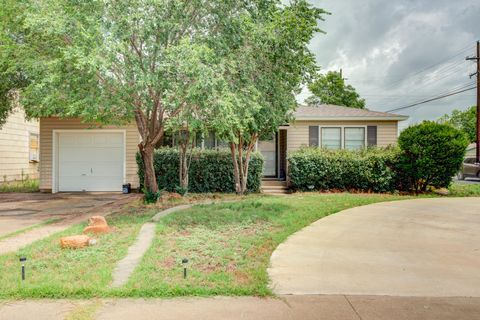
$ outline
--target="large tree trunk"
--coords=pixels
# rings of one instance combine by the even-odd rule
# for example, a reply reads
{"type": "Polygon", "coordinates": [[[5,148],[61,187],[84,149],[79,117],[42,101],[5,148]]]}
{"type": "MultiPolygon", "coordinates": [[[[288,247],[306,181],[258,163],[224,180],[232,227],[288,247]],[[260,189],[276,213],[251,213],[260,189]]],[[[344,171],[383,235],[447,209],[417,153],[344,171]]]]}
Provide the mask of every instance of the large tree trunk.
{"type": "Polygon", "coordinates": [[[144,187],[147,192],[156,193],[159,191],[154,166],[154,153],[155,147],[159,141],[163,138],[164,130],[162,119],[164,118],[160,112],[159,114],[158,102],[153,110],[148,116],[137,106],[134,113],[138,131],[141,135],[142,141],[138,146],[144,165],[144,187]]]}
{"type": "Polygon", "coordinates": [[[158,193],[158,186],[154,166],[154,145],[148,145],[144,146],[142,142],[139,145],[140,154],[141,154],[144,166],[144,186],[146,190],[152,193],[158,193]]]}
{"type": "Polygon", "coordinates": [[[236,154],[236,145],[234,142],[230,142],[230,146],[231,154],[234,168],[234,172],[235,190],[237,194],[240,194],[241,192],[241,187],[240,180],[239,167],[236,154]]]}
{"type": "Polygon", "coordinates": [[[249,142],[245,146],[245,143],[242,136],[239,133],[238,138],[238,144],[233,143],[235,142],[230,142],[230,147],[234,169],[235,189],[237,194],[242,195],[247,192],[248,172],[251,155],[257,139],[257,134],[252,134],[249,142]],[[243,153],[245,147],[246,149],[245,160],[243,153]]]}
{"type": "Polygon", "coordinates": [[[185,190],[189,189],[188,188],[188,172],[189,168],[187,160],[187,146],[181,144],[179,147],[179,179],[180,187],[185,190]]]}

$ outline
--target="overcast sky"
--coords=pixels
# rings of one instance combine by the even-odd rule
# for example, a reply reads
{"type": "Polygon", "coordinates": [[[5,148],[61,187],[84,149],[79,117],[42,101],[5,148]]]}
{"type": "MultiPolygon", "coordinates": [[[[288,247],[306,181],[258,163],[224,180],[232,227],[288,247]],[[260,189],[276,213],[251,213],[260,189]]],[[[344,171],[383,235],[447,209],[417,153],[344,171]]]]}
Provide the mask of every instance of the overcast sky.
{"type": "MultiPolygon", "coordinates": [[[[430,98],[457,88],[463,88],[474,81],[467,76],[476,70],[472,61],[465,61],[465,56],[474,54],[475,41],[480,39],[480,0],[309,0],[315,5],[332,13],[319,26],[327,33],[317,35],[311,43],[311,47],[323,72],[342,68],[348,83],[354,86],[367,103],[367,109],[385,111],[430,98]]],[[[411,116],[409,120],[401,126],[427,119],[435,119],[456,108],[464,109],[475,104],[475,89],[455,96],[397,112],[411,116]]],[[[297,99],[301,102],[309,93],[304,91],[297,99]]]]}

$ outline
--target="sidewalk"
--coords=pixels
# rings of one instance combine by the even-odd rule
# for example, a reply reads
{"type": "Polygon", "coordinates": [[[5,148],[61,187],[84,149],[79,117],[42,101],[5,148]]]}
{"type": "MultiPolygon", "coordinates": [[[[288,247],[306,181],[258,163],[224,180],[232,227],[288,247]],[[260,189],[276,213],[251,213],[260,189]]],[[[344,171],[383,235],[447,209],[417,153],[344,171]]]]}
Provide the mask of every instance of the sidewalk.
{"type": "Polygon", "coordinates": [[[234,297],[159,299],[111,299],[89,300],[48,300],[4,301],[0,302],[0,320],[15,320],[32,319],[41,320],[45,319],[58,320],[68,317],[86,320],[90,319],[111,320],[133,319],[137,320],[150,319],[174,320],[207,319],[211,320],[220,319],[300,319],[304,320],[315,319],[338,320],[413,320],[480,319],[480,298],[444,297],[440,298],[418,297],[356,296],[330,295],[305,295],[303,296],[282,296],[278,298],[234,297]]]}

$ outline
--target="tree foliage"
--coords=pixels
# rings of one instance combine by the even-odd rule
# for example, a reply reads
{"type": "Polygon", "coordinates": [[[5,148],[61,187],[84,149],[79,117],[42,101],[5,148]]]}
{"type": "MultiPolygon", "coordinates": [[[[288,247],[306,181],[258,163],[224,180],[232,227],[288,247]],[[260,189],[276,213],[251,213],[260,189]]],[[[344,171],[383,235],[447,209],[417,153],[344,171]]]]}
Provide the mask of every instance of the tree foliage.
{"type": "Polygon", "coordinates": [[[467,135],[469,142],[476,142],[476,106],[473,106],[463,111],[458,109],[453,110],[451,114],[446,114],[438,120],[441,123],[447,123],[462,131],[467,135]]]}
{"type": "Polygon", "coordinates": [[[441,124],[430,121],[426,121],[410,127],[402,131],[398,141],[401,151],[398,168],[401,172],[402,177],[405,177],[410,188],[417,192],[422,191],[426,191],[429,186],[440,187],[448,187],[453,177],[461,167],[468,143],[466,135],[461,131],[447,124],[441,124]]]}
{"type": "Polygon", "coordinates": [[[345,81],[340,73],[335,71],[330,71],[325,74],[318,74],[315,79],[308,86],[309,90],[313,94],[305,100],[308,105],[325,104],[329,104],[363,109],[365,106],[365,102],[356,91],[354,87],[345,83],[345,81]]]}
{"type": "MultiPolygon", "coordinates": [[[[53,0],[26,1],[1,0],[6,3],[1,14],[13,21],[1,25],[0,34],[2,47],[0,70],[6,77],[0,84],[0,104],[11,90],[20,91],[20,101],[30,117],[50,116],[79,117],[88,122],[103,124],[120,124],[135,121],[141,137],[139,148],[145,168],[145,187],[154,195],[158,190],[153,163],[153,151],[168,127],[178,130],[185,123],[193,130],[196,121],[204,119],[200,114],[214,115],[211,125],[237,152],[236,161],[247,179],[249,156],[258,137],[272,133],[295,106],[294,93],[316,69],[314,57],[306,46],[317,30],[317,22],[325,12],[308,4],[306,0],[292,0],[288,5],[278,0],[127,0],[83,1],[53,0]],[[247,153],[245,166],[242,162],[244,149],[247,153]]],[[[245,180],[236,182],[244,190],[245,180]]]]}
{"type": "Polygon", "coordinates": [[[229,142],[234,166],[236,189],[239,194],[246,191],[248,167],[251,153],[258,139],[269,138],[278,130],[278,126],[287,122],[290,112],[296,108],[295,93],[299,91],[301,84],[306,82],[317,70],[314,56],[307,47],[315,33],[321,31],[317,24],[327,13],[323,10],[312,6],[303,0],[294,0],[289,5],[283,6],[273,1],[248,12],[248,14],[239,16],[235,23],[239,27],[234,37],[225,37],[218,42],[219,47],[226,49],[225,64],[226,93],[222,105],[217,109],[212,125],[222,139],[229,142]]]}

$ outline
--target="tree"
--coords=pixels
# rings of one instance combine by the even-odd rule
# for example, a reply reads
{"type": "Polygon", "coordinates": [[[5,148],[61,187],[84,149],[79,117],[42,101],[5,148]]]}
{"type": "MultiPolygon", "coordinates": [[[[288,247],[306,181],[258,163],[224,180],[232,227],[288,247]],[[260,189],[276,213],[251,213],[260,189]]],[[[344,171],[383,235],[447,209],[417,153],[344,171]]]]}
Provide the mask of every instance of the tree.
{"type": "Polygon", "coordinates": [[[250,157],[258,139],[270,137],[278,130],[278,126],[287,122],[289,115],[296,107],[295,94],[299,88],[317,70],[314,57],[307,47],[308,43],[319,29],[316,21],[323,19],[324,10],[313,7],[303,0],[299,0],[282,7],[275,0],[245,15],[240,16],[234,23],[240,27],[234,39],[226,38],[219,42],[219,46],[229,48],[225,57],[225,72],[226,86],[223,102],[213,119],[212,125],[219,136],[229,143],[234,169],[236,192],[241,195],[246,192],[250,157]]]}
{"type": "MultiPolygon", "coordinates": [[[[174,118],[183,111],[189,102],[169,91],[177,86],[171,83],[171,73],[180,61],[195,68],[197,60],[185,58],[184,51],[177,48],[189,48],[193,53],[219,34],[235,32],[227,21],[239,11],[255,5],[257,1],[238,2],[233,0],[164,0],[154,1],[132,0],[75,2],[63,0],[49,0],[17,2],[10,0],[3,0],[2,15],[15,16],[13,25],[2,23],[0,31],[1,46],[0,70],[7,80],[2,80],[0,88],[0,114],[3,119],[7,109],[4,104],[12,90],[20,91],[20,101],[30,117],[52,116],[81,117],[84,121],[105,124],[119,124],[134,121],[142,138],[139,147],[145,168],[144,186],[150,193],[157,193],[158,189],[153,164],[153,150],[163,136],[167,119],[174,118]]],[[[201,96],[204,87],[198,85],[198,79],[174,78],[197,93],[191,95],[201,96]]]]}
{"type": "Polygon", "coordinates": [[[347,85],[339,72],[330,71],[325,74],[318,74],[315,80],[308,85],[308,88],[313,95],[307,98],[305,102],[309,105],[324,104],[329,104],[349,107],[363,109],[365,108],[365,100],[361,98],[352,85],[347,85]]]}
{"type": "Polygon", "coordinates": [[[179,191],[183,194],[188,191],[189,176],[188,177],[192,154],[196,138],[207,130],[211,111],[221,100],[223,81],[219,60],[212,49],[205,45],[200,46],[185,42],[184,46],[178,46],[174,49],[177,53],[170,56],[176,60],[167,62],[172,67],[165,80],[171,86],[167,89],[168,95],[167,99],[180,112],[166,120],[166,129],[174,134],[179,150],[179,191]]]}
{"type": "Polygon", "coordinates": [[[476,106],[473,106],[463,111],[457,109],[453,110],[450,115],[446,114],[439,119],[439,123],[447,123],[462,131],[467,135],[469,142],[476,142],[476,106]]]}
{"type": "Polygon", "coordinates": [[[416,192],[425,192],[429,186],[440,187],[448,187],[453,177],[461,167],[468,143],[466,136],[463,132],[447,124],[441,124],[430,121],[425,121],[421,123],[410,127],[401,132],[398,142],[401,152],[398,167],[402,176],[408,180],[408,185],[416,192]]]}
{"type": "Polygon", "coordinates": [[[21,45],[23,16],[18,14],[22,7],[21,3],[15,0],[2,0],[0,3],[1,10],[0,11],[0,129],[9,115],[18,104],[18,93],[15,89],[25,87],[29,82],[21,68],[14,63],[22,54],[23,50],[12,50],[18,47],[14,44],[18,41],[21,45]],[[16,34],[17,38],[11,36],[16,34]]]}

